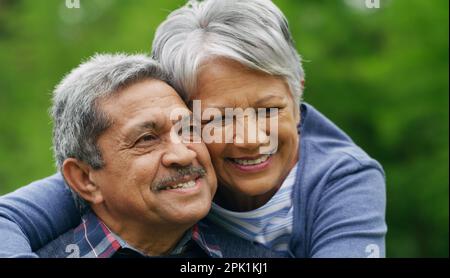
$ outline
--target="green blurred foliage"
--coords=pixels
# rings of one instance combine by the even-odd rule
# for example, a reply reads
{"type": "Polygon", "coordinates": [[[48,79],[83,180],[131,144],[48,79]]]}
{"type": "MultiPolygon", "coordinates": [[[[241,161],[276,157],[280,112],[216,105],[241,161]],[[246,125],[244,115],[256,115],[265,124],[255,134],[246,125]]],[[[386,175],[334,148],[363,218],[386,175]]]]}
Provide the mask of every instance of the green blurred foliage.
{"type": "MultiPolygon", "coordinates": [[[[299,51],[302,55],[307,76],[305,98],[342,128],[372,156],[381,162],[387,174],[388,196],[387,218],[389,229],[387,240],[387,254],[391,257],[448,257],[448,197],[449,177],[448,136],[449,58],[448,45],[449,31],[448,0],[381,0],[381,9],[369,9],[362,7],[364,0],[274,0],[288,18],[299,51]]],[[[95,52],[149,52],[155,29],[170,11],[182,5],[184,0],[81,0],[81,9],[66,9],[64,0],[0,0],[0,194],[4,194],[37,179],[50,175],[55,171],[51,150],[51,123],[48,114],[52,89],[64,74],[95,52]]]]}

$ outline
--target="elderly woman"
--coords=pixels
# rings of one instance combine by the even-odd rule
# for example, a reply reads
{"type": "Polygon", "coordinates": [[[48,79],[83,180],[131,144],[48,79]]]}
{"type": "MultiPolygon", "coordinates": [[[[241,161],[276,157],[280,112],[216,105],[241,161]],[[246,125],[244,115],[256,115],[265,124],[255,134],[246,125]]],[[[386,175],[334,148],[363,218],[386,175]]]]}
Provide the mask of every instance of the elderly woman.
{"type": "MultiPolygon", "coordinates": [[[[269,114],[265,117],[276,117],[278,129],[273,135],[267,126],[246,120],[245,129],[250,130],[252,124],[258,135],[255,142],[234,140],[227,143],[214,142],[207,144],[218,179],[219,185],[209,217],[212,222],[243,238],[259,243],[273,250],[294,257],[384,257],[385,217],[385,181],[382,167],[351,141],[348,136],[317,110],[302,101],[304,73],[284,16],[270,0],[209,0],[191,2],[170,14],[157,30],[153,45],[153,56],[171,76],[171,83],[190,105],[195,100],[201,100],[202,111],[209,108],[277,109],[277,115],[269,114]],[[259,150],[271,135],[278,138],[278,147],[262,155],[259,150]]],[[[2,198],[0,205],[0,220],[7,229],[0,229],[0,239],[11,238],[13,243],[0,242],[0,250],[6,255],[17,253],[32,256],[31,252],[78,223],[79,215],[61,182],[43,180],[2,198]],[[21,213],[37,203],[41,210],[28,214],[21,213]]],[[[224,117],[215,125],[226,130],[230,122],[224,117]]],[[[208,124],[208,119],[202,118],[204,124],[208,124]]]]}

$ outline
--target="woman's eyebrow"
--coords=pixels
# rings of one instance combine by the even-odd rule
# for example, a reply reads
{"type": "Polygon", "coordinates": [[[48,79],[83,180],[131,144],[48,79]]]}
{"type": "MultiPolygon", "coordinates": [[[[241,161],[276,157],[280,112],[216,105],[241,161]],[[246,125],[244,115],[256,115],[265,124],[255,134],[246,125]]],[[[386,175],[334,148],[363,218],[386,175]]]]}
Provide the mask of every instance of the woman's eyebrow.
{"type": "Polygon", "coordinates": [[[281,101],[285,98],[277,94],[268,94],[270,95],[265,95],[265,96],[259,99],[255,102],[255,106],[259,106],[263,104],[266,104],[271,101],[281,101]]]}

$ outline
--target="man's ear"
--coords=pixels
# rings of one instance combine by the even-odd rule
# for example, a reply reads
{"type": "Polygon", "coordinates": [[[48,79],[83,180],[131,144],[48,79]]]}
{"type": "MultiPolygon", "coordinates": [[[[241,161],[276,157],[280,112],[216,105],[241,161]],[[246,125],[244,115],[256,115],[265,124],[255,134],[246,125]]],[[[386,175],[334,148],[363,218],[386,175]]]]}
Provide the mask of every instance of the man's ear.
{"type": "Polygon", "coordinates": [[[91,177],[91,173],[93,170],[90,166],[85,163],[73,158],[67,158],[63,163],[62,169],[62,173],[67,182],[72,189],[79,194],[79,196],[91,204],[95,205],[103,202],[103,197],[99,187],[92,181],[91,177]]]}

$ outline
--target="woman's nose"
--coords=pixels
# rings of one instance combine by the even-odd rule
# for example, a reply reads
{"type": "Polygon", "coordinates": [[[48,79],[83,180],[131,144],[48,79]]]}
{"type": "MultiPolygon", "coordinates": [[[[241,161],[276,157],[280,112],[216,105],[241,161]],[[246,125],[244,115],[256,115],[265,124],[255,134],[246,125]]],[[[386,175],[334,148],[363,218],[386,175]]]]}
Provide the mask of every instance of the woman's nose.
{"type": "Polygon", "coordinates": [[[246,117],[245,119],[236,121],[235,133],[234,138],[234,145],[242,148],[251,149],[260,147],[262,145],[268,144],[270,139],[266,132],[265,127],[258,125],[257,119],[248,118],[246,117]]]}

